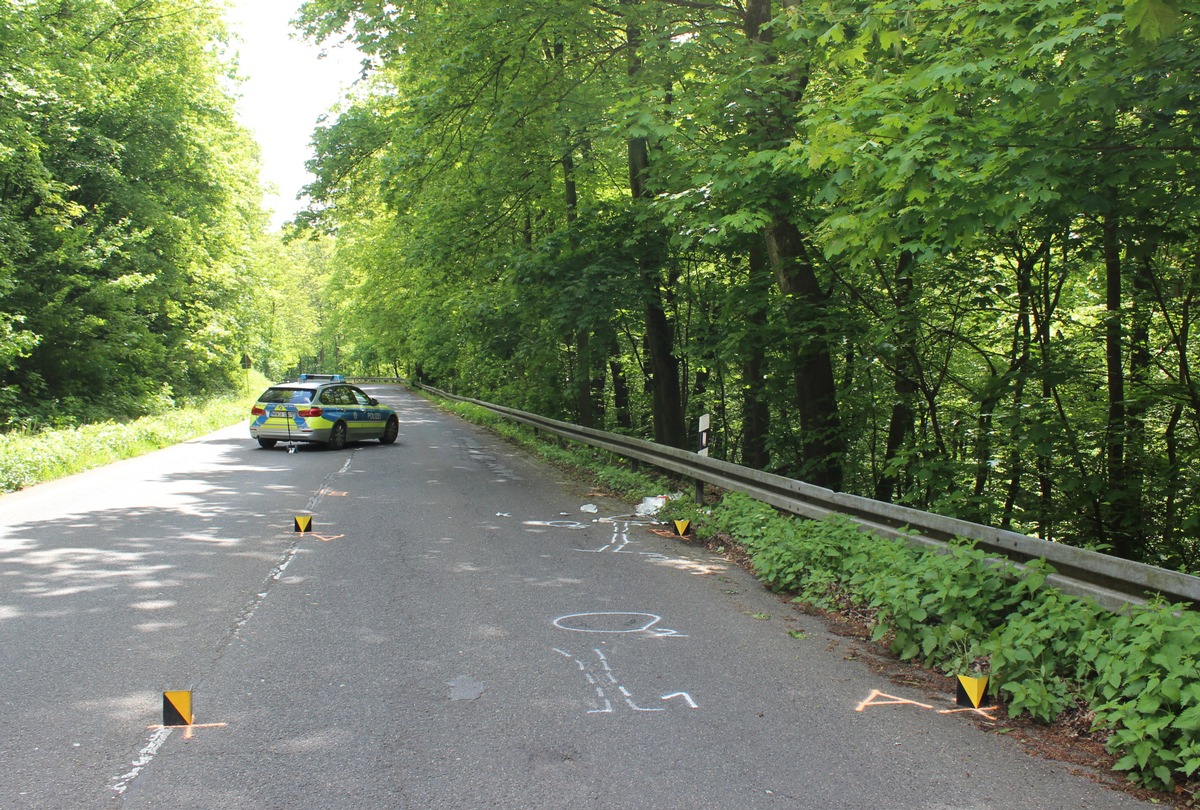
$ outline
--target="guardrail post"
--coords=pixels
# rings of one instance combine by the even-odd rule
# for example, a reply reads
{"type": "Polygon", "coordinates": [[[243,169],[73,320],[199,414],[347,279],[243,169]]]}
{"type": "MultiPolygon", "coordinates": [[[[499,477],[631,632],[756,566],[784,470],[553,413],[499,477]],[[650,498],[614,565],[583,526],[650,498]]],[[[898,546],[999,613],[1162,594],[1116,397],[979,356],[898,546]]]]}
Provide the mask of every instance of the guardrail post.
{"type": "Polygon", "coordinates": [[[704,502],[704,482],[699,479],[695,479],[694,483],[695,487],[695,503],[701,506],[704,502]]]}

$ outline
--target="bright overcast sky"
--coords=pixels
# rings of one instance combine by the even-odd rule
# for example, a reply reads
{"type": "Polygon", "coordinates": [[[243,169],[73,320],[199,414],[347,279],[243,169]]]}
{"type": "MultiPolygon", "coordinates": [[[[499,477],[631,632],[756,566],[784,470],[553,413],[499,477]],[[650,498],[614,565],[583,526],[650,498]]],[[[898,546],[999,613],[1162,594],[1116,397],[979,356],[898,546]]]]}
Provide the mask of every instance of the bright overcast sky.
{"type": "Polygon", "coordinates": [[[264,184],[276,186],[277,194],[269,194],[263,204],[274,212],[271,223],[278,227],[304,206],[295,198],[302,187],[312,180],[303,164],[312,157],[311,136],[318,118],[333,107],[358,76],[359,60],[355,51],[345,48],[329,48],[326,58],[319,58],[322,49],[293,34],[289,21],[295,17],[303,0],[232,0],[228,21],[239,41],[240,73],[248,79],[241,88],[238,109],[241,122],[253,132],[262,149],[264,184]]]}

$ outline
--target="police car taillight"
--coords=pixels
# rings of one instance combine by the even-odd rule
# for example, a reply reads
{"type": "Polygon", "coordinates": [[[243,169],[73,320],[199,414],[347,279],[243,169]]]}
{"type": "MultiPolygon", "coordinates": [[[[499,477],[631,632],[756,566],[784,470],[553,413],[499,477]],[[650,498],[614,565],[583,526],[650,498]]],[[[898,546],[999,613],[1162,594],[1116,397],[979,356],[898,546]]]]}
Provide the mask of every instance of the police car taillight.
{"type": "Polygon", "coordinates": [[[263,408],[256,406],[252,406],[251,416],[262,416],[265,412],[263,408]]]}
{"type": "Polygon", "coordinates": [[[314,407],[312,408],[299,410],[297,415],[303,418],[312,418],[321,416],[323,410],[319,407],[314,407]]]}

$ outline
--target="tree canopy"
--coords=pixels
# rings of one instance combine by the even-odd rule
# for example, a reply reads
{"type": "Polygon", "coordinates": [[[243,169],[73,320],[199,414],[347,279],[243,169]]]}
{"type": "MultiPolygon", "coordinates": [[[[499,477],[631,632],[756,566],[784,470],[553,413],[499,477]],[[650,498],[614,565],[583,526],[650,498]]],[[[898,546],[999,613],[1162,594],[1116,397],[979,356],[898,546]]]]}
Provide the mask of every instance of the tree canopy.
{"type": "Polygon", "coordinates": [[[197,395],[232,384],[244,353],[262,345],[261,325],[272,293],[254,280],[273,278],[271,267],[281,250],[277,240],[266,239],[258,175],[258,146],[234,118],[236,83],[234,51],[222,18],[223,4],[210,0],[31,0],[0,3],[0,415],[0,426],[136,414],[175,397],[197,395]]]}
{"type": "Polygon", "coordinates": [[[332,259],[349,354],[369,363],[391,356],[415,377],[520,407],[690,447],[697,416],[712,413],[716,454],[821,484],[1194,569],[1200,408],[1191,368],[1198,262],[1197,17],[1195,5],[1159,0],[1008,0],[967,4],[886,0],[700,2],[645,0],[378,4],[348,0],[308,0],[299,23],[316,40],[350,39],[366,54],[371,86],[318,133],[310,227],[338,234],[332,259]]]}

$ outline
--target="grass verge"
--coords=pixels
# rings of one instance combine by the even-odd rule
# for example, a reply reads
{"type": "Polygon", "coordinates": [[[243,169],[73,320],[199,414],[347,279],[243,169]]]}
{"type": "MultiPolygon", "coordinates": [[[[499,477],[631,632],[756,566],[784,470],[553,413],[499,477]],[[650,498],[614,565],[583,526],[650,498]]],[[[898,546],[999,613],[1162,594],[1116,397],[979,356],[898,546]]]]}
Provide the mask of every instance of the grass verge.
{"type": "Polygon", "coordinates": [[[202,404],[173,409],[126,422],[107,421],[74,427],[33,432],[18,431],[0,434],[0,492],[11,492],[176,444],[233,424],[246,416],[261,387],[257,379],[250,382],[249,391],[214,399],[202,404]]]}

